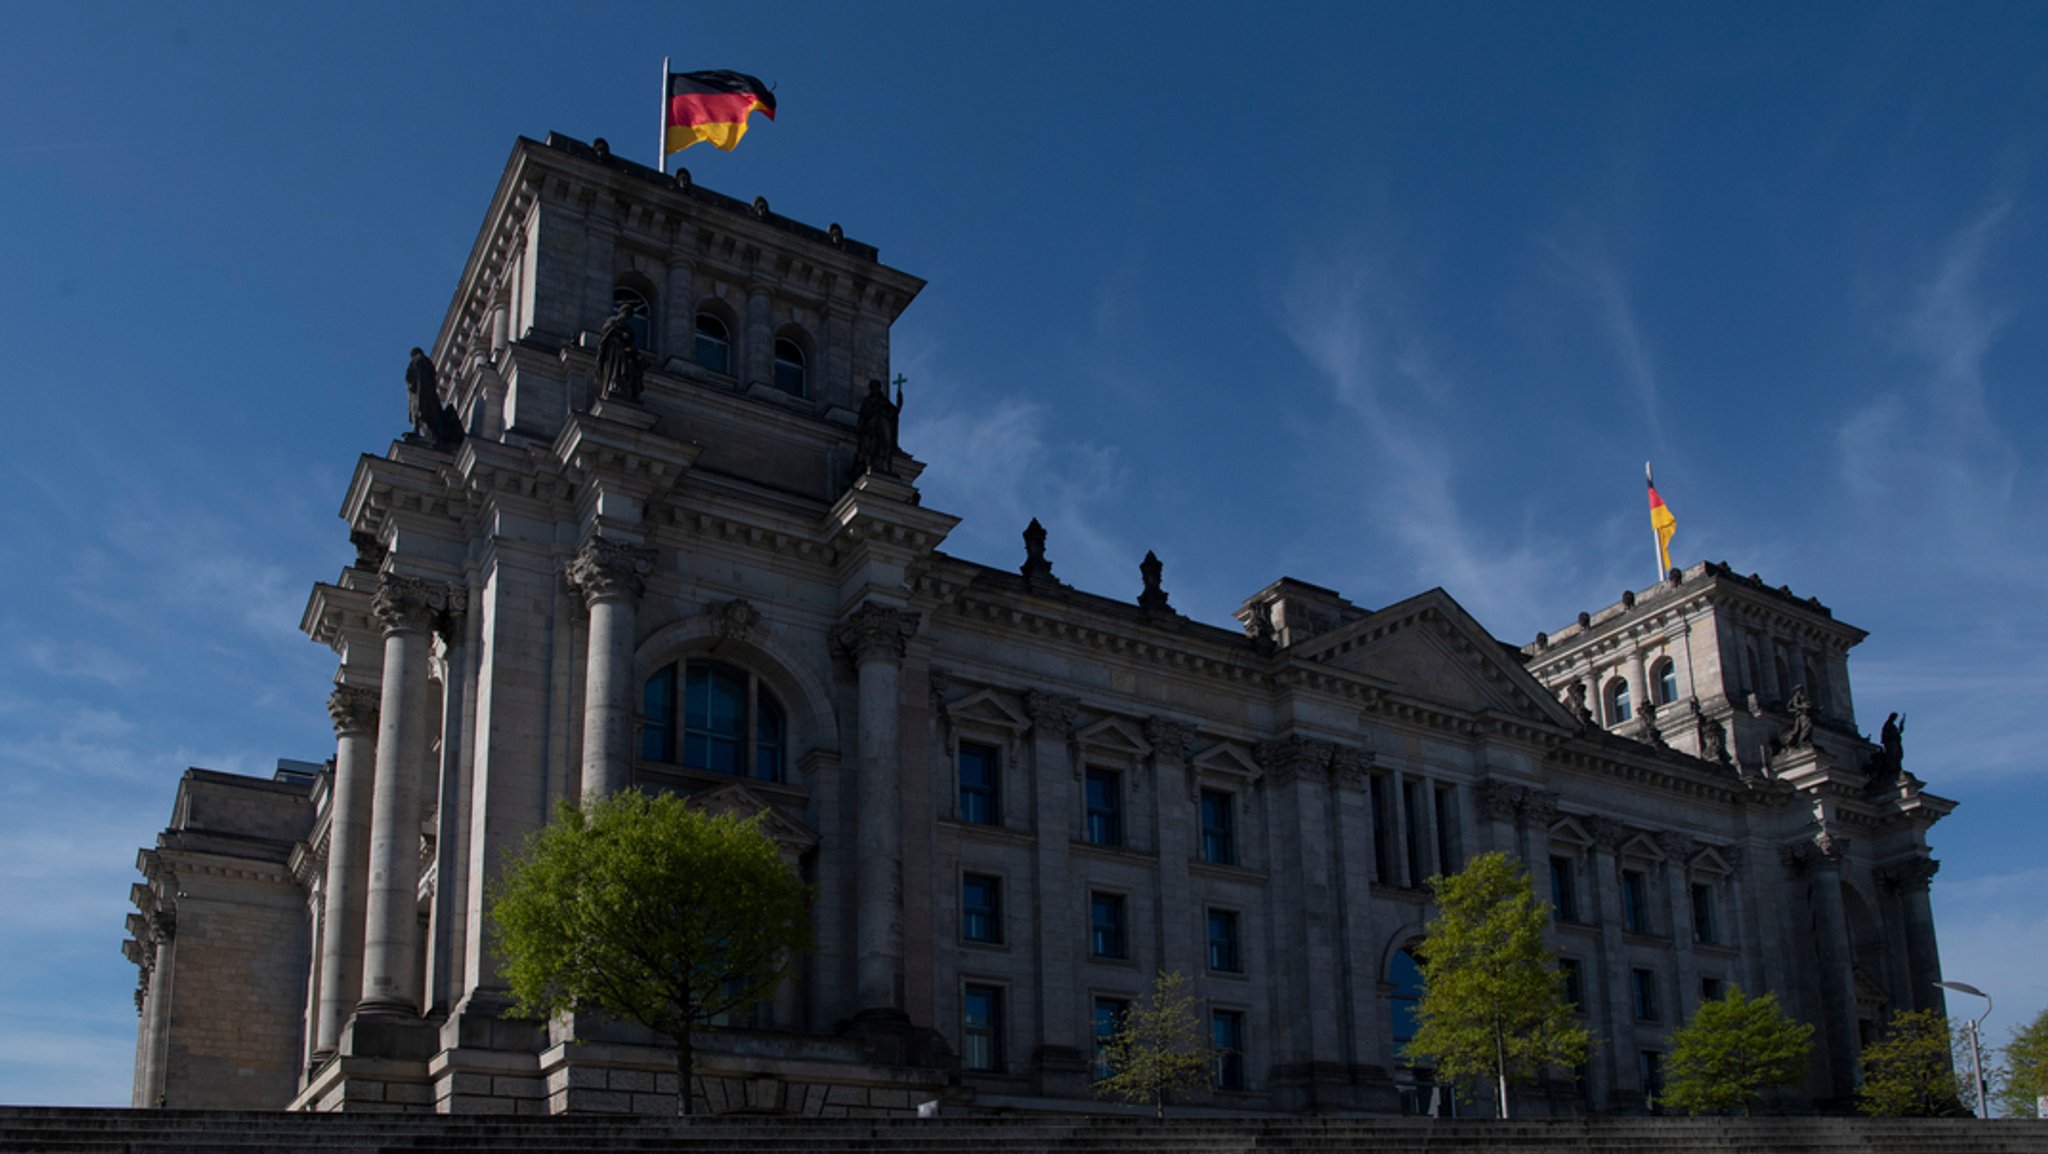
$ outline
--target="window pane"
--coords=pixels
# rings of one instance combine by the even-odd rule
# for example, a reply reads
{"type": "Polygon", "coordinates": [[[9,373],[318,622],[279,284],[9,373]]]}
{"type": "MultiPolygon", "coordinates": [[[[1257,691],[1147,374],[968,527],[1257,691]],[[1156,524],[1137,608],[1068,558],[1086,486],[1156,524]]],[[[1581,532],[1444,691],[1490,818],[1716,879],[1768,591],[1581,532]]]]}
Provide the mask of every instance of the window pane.
{"type": "Polygon", "coordinates": [[[995,987],[969,985],[963,992],[962,1024],[963,1028],[962,1066],[970,1070],[994,1071],[1002,1068],[1001,1032],[1002,1026],[1001,990],[995,987]]]}
{"type": "Polygon", "coordinates": [[[676,667],[672,664],[662,668],[649,677],[643,692],[641,743],[641,757],[647,760],[672,763],[675,759],[675,695],[676,667]]]}
{"type": "Polygon", "coordinates": [[[1086,778],[1087,840],[1095,845],[1122,846],[1120,776],[1113,772],[1101,770],[1088,770],[1086,778]]]}
{"type": "Polygon", "coordinates": [[[1631,932],[1648,933],[1650,924],[1647,906],[1647,888],[1645,876],[1640,871],[1624,871],[1622,881],[1622,894],[1624,910],[1624,927],[1631,932]]]}
{"type": "Polygon", "coordinates": [[[778,781],[783,780],[785,745],[785,721],[783,711],[775,697],[756,682],[755,776],[763,780],[778,781]]]}
{"type": "Polygon", "coordinates": [[[999,750],[994,747],[962,741],[958,754],[959,792],[958,812],[960,820],[966,823],[991,826],[1000,824],[998,800],[999,750]]]}
{"type": "Polygon", "coordinates": [[[962,917],[962,935],[965,940],[986,943],[996,943],[1001,941],[999,909],[1000,882],[995,877],[970,874],[963,878],[962,917]]]}
{"type": "Polygon", "coordinates": [[[709,663],[690,663],[685,676],[684,730],[685,735],[683,764],[689,767],[730,774],[740,774],[745,741],[746,682],[744,676],[729,667],[709,663]]]}
{"type": "Polygon", "coordinates": [[[1234,842],[1234,812],[1232,795],[1221,791],[1205,790],[1200,794],[1201,859],[1215,864],[1236,865],[1234,842]]]}
{"type": "Polygon", "coordinates": [[[730,341],[727,326],[717,317],[709,313],[699,313],[696,319],[695,359],[699,365],[718,373],[730,373],[730,341]]]}
{"type": "Polygon", "coordinates": [[[1106,1053],[1107,1044],[1122,1026],[1128,1003],[1122,1000],[1099,998],[1094,1001],[1093,1012],[1093,1035],[1095,1051],[1095,1073],[1098,1078],[1106,1078],[1115,1072],[1106,1053]]]}
{"type": "Polygon", "coordinates": [[[1230,911],[1211,910],[1208,914],[1208,941],[1209,965],[1211,969],[1226,972],[1236,972],[1242,969],[1239,950],[1238,915],[1230,911]]]}
{"type": "Polygon", "coordinates": [[[1699,942],[1711,944],[1717,941],[1713,892],[1710,886],[1703,884],[1694,884],[1691,888],[1695,937],[1699,942]]]}
{"type": "Polygon", "coordinates": [[[1239,1012],[1218,1010],[1211,1014],[1214,1084],[1221,1089],[1240,1089],[1244,1087],[1243,1018],[1239,1012]]]}
{"type": "Polygon", "coordinates": [[[637,309],[628,322],[628,328],[632,335],[635,347],[643,351],[652,351],[652,322],[653,310],[647,298],[641,293],[629,287],[616,287],[613,294],[614,311],[620,304],[630,302],[637,309]]]}
{"type": "Polygon", "coordinates": [[[1406,949],[1397,951],[1389,967],[1388,981],[1392,988],[1390,999],[1390,1018],[1391,1032],[1397,1057],[1401,1048],[1413,1037],[1415,1030],[1415,1011],[1423,990],[1423,981],[1420,969],[1412,953],[1406,949]]]}
{"type": "Polygon", "coordinates": [[[1124,925],[1125,904],[1122,895],[1091,894],[1091,954],[1098,957],[1121,958],[1126,957],[1124,925]]]}
{"type": "Polygon", "coordinates": [[[789,338],[778,338],[774,344],[773,373],[775,388],[793,396],[801,397],[806,395],[806,360],[802,348],[789,338]]]}
{"type": "Polygon", "coordinates": [[[1578,917],[1572,863],[1568,857],[1552,857],[1550,863],[1553,901],[1556,919],[1560,921],[1576,921],[1578,917]]]}

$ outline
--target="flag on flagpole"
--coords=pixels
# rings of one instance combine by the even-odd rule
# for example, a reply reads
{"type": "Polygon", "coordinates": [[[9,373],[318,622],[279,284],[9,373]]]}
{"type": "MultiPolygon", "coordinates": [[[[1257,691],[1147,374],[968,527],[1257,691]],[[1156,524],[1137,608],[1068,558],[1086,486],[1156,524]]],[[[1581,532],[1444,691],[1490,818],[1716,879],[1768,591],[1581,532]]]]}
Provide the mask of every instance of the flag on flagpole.
{"type": "Polygon", "coordinates": [[[704,140],[725,151],[733,150],[747,131],[749,114],[758,109],[772,121],[776,112],[776,97],[757,77],[732,71],[719,70],[668,74],[664,158],[704,140]]]}
{"type": "Polygon", "coordinates": [[[1675,532],[1675,518],[1656,490],[1650,469],[1650,465],[1647,461],[1645,468],[1651,521],[1657,541],[1660,566],[1660,579],[1669,572],[1671,566],[1669,544],[1675,532]]]}

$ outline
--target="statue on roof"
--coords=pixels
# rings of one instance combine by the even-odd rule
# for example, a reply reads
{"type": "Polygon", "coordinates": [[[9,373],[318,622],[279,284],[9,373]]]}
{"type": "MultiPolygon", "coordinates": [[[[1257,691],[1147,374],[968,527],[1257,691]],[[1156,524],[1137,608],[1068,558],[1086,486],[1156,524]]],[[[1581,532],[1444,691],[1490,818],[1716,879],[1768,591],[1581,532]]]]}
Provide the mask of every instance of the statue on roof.
{"type": "Polygon", "coordinates": [[[1725,731],[1719,722],[1706,717],[1696,699],[1690,699],[1690,709],[1696,728],[1698,756],[1704,760],[1725,764],[1730,760],[1725,731]]]}
{"type": "Polygon", "coordinates": [[[1149,550],[1140,565],[1143,588],[1138,599],[1138,604],[1149,611],[1165,612],[1170,610],[1168,595],[1162,587],[1163,565],[1154,552],[1149,550]]]}
{"type": "Polygon", "coordinates": [[[854,473],[857,477],[869,471],[895,477],[894,459],[898,451],[899,420],[903,402],[902,392],[903,376],[896,377],[897,390],[894,402],[890,400],[881,381],[871,378],[857,417],[857,443],[854,473]]]}
{"type": "Polygon", "coordinates": [[[1903,760],[1903,744],[1904,716],[1897,712],[1891,712],[1881,728],[1879,740],[1879,751],[1870,757],[1865,768],[1873,785],[1887,783],[1904,775],[1903,760]]]}
{"type": "Polygon", "coordinates": [[[638,301],[624,298],[600,330],[598,353],[597,380],[599,396],[637,402],[642,394],[644,366],[634,329],[634,321],[639,310],[638,301]]]}
{"type": "Polygon", "coordinates": [[[1783,732],[1782,744],[1787,750],[1811,745],[1814,727],[1812,702],[1803,683],[1794,687],[1792,694],[1786,705],[1790,720],[1783,732]]]}
{"type": "Polygon", "coordinates": [[[433,362],[421,348],[411,348],[406,377],[408,396],[408,415],[415,435],[437,449],[448,449],[459,443],[464,435],[461,423],[453,407],[444,403],[440,395],[437,370],[433,362]]]}

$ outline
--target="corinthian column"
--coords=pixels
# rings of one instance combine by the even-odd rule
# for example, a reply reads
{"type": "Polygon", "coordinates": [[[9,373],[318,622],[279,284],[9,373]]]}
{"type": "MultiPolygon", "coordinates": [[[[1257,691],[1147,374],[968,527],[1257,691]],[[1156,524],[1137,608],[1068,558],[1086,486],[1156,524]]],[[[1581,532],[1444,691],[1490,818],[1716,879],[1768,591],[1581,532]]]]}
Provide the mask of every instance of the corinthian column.
{"type": "Polygon", "coordinates": [[[330,694],[329,709],[337,737],[337,743],[324,901],[320,991],[313,1058],[318,1062],[336,1052],[342,1026],[360,998],[364,935],[365,887],[370,847],[371,807],[379,707],[378,691],[338,685],[330,694]]]}
{"type": "Polygon", "coordinates": [[[629,787],[632,779],[632,746],[635,711],[632,660],[636,637],[636,605],[655,556],[654,550],[594,538],[571,561],[568,578],[584,594],[590,616],[583,736],[582,794],[589,799],[607,796],[629,787]]]}
{"type": "Polygon", "coordinates": [[[915,614],[868,601],[839,626],[836,639],[855,661],[858,686],[858,764],[853,778],[857,827],[857,997],[860,1010],[903,1011],[901,987],[903,952],[901,856],[902,852],[900,736],[900,668],[908,638],[914,634],[919,620],[915,614]]]}
{"type": "Polygon", "coordinates": [[[421,791],[430,768],[426,707],[431,630],[464,608],[465,593],[441,583],[386,574],[371,606],[385,633],[372,806],[361,1012],[383,1014],[418,1014],[421,1008],[421,953],[416,917],[420,864],[421,791]]]}

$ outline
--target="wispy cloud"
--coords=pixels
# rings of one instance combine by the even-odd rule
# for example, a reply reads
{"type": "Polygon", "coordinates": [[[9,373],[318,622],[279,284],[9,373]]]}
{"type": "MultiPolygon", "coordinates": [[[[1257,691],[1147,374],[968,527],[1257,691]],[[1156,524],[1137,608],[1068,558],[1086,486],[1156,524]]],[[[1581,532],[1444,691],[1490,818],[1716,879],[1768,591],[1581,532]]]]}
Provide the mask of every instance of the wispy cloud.
{"type": "Polygon", "coordinates": [[[1553,237],[1539,243],[1566,285],[1585,293],[1589,307],[1587,315],[1607,349],[1629,400],[1636,406],[1652,446],[1660,456],[1669,451],[1662,420],[1661,385],[1651,344],[1638,319],[1625,268],[1608,254],[1604,242],[1588,239],[1573,244],[1553,237]]]}

